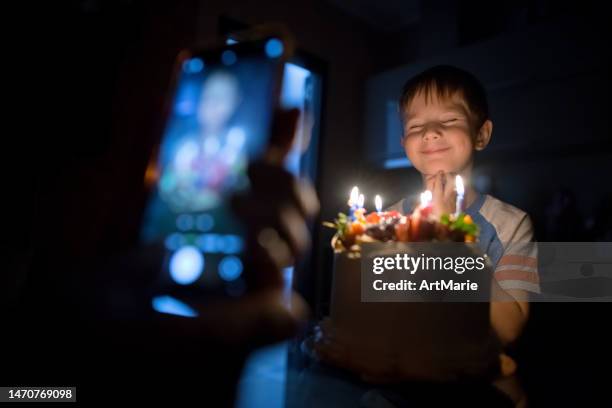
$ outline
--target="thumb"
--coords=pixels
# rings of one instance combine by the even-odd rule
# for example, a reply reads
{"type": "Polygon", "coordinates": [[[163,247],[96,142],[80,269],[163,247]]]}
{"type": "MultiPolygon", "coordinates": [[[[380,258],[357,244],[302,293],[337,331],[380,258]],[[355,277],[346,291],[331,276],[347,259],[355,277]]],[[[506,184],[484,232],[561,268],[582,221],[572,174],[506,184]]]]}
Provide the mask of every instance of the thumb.
{"type": "Polygon", "coordinates": [[[294,142],[298,119],[301,112],[296,108],[287,110],[281,108],[275,112],[271,130],[269,145],[265,155],[266,161],[272,164],[281,165],[284,161],[294,142]]]}

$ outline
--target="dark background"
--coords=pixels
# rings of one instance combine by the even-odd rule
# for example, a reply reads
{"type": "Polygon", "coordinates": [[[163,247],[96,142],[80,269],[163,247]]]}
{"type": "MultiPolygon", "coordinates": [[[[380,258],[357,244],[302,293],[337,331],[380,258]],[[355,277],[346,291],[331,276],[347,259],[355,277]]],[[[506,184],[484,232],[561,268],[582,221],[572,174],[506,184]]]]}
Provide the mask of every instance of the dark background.
{"type": "MultiPolygon", "coordinates": [[[[525,143],[525,137],[505,137],[503,149],[482,154],[476,170],[491,176],[492,194],[527,211],[535,222],[537,239],[549,241],[610,240],[611,211],[609,95],[609,48],[605,40],[610,35],[607,13],[600,4],[571,1],[376,1],[198,1],[164,2],[88,0],[52,4],[31,2],[5,14],[12,22],[3,28],[6,99],[3,118],[3,205],[2,268],[0,290],[6,326],[24,330],[14,343],[47,355],[60,341],[53,334],[77,331],[63,312],[79,307],[88,272],[82,265],[101,264],[133,247],[143,201],[142,177],[150,149],[158,136],[174,57],[181,48],[218,40],[221,16],[250,24],[280,20],[292,30],[300,48],[327,63],[317,188],[322,205],[321,219],[331,219],[344,205],[349,185],[376,186],[385,197],[400,199],[405,186],[414,186],[418,179],[414,169],[382,170],[369,160],[365,138],[366,81],[385,70],[450,54],[470,46],[503,39],[527,38],[531,32],[547,33],[557,48],[559,37],[568,43],[562,47],[567,61],[580,60],[586,52],[598,55],[591,93],[571,93],[576,78],[559,75],[552,84],[535,75],[529,85],[544,88],[535,107],[513,102],[491,107],[508,127],[530,112],[516,133],[538,128],[538,144],[525,143]],[[580,98],[602,117],[597,123],[571,111],[548,124],[546,95],[551,105],[563,97],[580,98]],[[577,33],[576,41],[563,35],[568,25],[577,33]],[[40,328],[27,327],[27,322],[39,322],[40,328]]],[[[538,405],[591,403],[610,381],[609,348],[612,338],[607,331],[612,310],[608,304],[535,304],[527,331],[514,351],[530,397],[538,405]]],[[[299,287],[318,317],[326,313],[330,271],[329,232],[315,229],[314,268],[298,276],[299,287]]],[[[42,370],[37,364],[21,368],[17,378],[47,378],[54,373],[53,357],[42,370]]],[[[512,52],[521,61],[531,57],[519,48],[499,52],[512,52]]],[[[521,83],[507,91],[521,96],[521,83]]],[[[513,79],[513,68],[507,67],[508,79],[513,79]]]]}

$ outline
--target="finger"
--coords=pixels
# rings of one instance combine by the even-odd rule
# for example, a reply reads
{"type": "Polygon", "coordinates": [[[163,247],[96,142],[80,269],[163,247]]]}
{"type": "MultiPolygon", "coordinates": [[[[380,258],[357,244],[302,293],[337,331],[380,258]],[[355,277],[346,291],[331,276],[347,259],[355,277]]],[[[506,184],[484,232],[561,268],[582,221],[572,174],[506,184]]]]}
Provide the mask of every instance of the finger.
{"type": "Polygon", "coordinates": [[[245,272],[245,278],[248,282],[249,288],[272,287],[282,287],[283,281],[282,269],[294,264],[296,259],[300,258],[310,246],[310,235],[306,221],[295,206],[287,205],[277,202],[272,204],[266,199],[258,199],[252,196],[246,196],[236,197],[233,202],[234,209],[243,221],[247,230],[245,255],[249,266],[245,272]]]}
{"type": "Polygon", "coordinates": [[[281,269],[293,265],[296,259],[303,255],[310,245],[310,237],[308,229],[303,219],[294,208],[287,207],[280,210],[278,219],[275,227],[265,227],[258,233],[256,238],[258,244],[265,252],[268,257],[273,260],[276,267],[281,269]]]}
{"type": "Polygon", "coordinates": [[[427,177],[425,181],[426,187],[426,189],[432,192],[434,192],[433,191],[435,184],[436,177],[435,175],[433,176],[427,177]]]}
{"type": "Polygon", "coordinates": [[[444,175],[442,171],[436,174],[433,186],[432,193],[432,199],[434,207],[439,209],[442,204],[444,199],[443,180],[444,175]]]}
{"type": "Polygon", "coordinates": [[[310,246],[310,233],[306,224],[302,216],[294,206],[285,206],[280,211],[280,228],[281,232],[289,244],[294,256],[298,257],[305,253],[310,246]]]}
{"type": "Polygon", "coordinates": [[[256,239],[260,250],[256,252],[258,257],[263,262],[271,260],[280,278],[280,270],[294,264],[294,259],[290,247],[284,239],[278,234],[277,230],[268,227],[261,230],[256,239]]]}
{"type": "Polygon", "coordinates": [[[453,203],[456,197],[456,191],[455,176],[451,175],[450,173],[446,173],[445,175],[446,179],[444,193],[445,202],[453,203]]]}
{"type": "Polygon", "coordinates": [[[301,179],[298,181],[299,187],[296,194],[298,199],[297,202],[298,206],[306,217],[311,218],[316,216],[320,210],[320,206],[316,191],[311,183],[306,179],[301,179]]]}
{"type": "Polygon", "coordinates": [[[427,180],[434,180],[438,173],[436,172],[437,173],[429,174],[425,174],[426,181],[427,180]]]}
{"type": "Polygon", "coordinates": [[[260,240],[262,231],[266,229],[271,229],[275,231],[276,235],[269,232],[263,235],[264,242],[258,242],[270,250],[275,250],[270,246],[274,247],[279,239],[284,241],[288,246],[291,256],[298,258],[303,255],[310,245],[310,233],[307,226],[307,222],[304,218],[299,210],[293,205],[283,205],[280,203],[271,203],[267,200],[263,199],[259,200],[253,197],[236,197],[233,201],[233,208],[245,223],[251,236],[255,237],[260,240]]]}

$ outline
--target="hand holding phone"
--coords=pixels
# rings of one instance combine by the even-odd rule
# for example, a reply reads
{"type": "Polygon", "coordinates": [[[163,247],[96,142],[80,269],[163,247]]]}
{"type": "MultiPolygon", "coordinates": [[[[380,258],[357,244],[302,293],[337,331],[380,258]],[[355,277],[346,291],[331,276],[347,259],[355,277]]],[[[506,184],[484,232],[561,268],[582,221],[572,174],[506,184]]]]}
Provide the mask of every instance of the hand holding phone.
{"type": "Polygon", "coordinates": [[[247,193],[234,196],[232,203],[233,208],[246,227],[247,267],[245,276],[250,289],[283,287],[282,269],[296,264],[296,260],[303,256],[310,247],[310,235],[307,223],[315,216],[319,209],[319,202],[313,187],[305,180],[298,180],[282,166],[292,142],[299,113],[296,109],[287,111],[278,111],[275,117],[270,144],[263,159],[251,164],[248,170],[251,188],[247,193]]]}

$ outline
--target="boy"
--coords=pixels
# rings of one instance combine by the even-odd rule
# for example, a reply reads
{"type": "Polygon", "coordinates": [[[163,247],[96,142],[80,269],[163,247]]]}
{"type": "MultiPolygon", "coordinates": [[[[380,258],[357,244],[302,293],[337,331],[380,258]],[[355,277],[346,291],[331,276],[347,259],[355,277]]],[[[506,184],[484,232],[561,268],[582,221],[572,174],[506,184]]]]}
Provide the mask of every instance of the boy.
{"type": "MultiPolygon", "coordinates": [[[[518,244],[532,241],[533,231],[531,221],[526,213],[491,196],[478,193],[469,185],[475,152],[484,149],[490,141],[493,125],[489,117],[485,90],[478,80],[468,72],[452,66],[435,66],[410,79],[404,86],[398,103],[403,126],[402,144],[410,161],[422,176],[424,187],[433,193],[433,214],[452,213],[455,209],[455,175],[461,175],[466,185],[464,205],[464,212],[471,215],[480,228],[479,244],[489,257],[494,267],[493,296],[497,300],[491,303],[491,323],[503,344],[510,344],[518,338],[528,318],[529,306],[527,299],[528,292],[539,292],[535,246],[518,244]]],[[[390,209],[408,213],[412,207],[410,200],[405,199],[393,205],[390,209]]]]}

